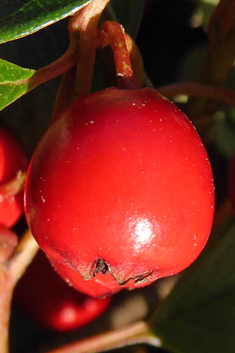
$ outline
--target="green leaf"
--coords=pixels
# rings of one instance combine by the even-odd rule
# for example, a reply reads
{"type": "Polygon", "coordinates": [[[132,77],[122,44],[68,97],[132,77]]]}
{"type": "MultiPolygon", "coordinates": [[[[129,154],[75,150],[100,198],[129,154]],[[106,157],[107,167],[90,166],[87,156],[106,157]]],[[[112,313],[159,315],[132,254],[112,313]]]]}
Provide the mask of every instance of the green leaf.
{"type": "Polygon", "coordinates": [[[29,35],[45,27],[73,14],[91,0],[62,0],[58,1],[50,0],[21,0],[17,1],[9,0],[3,0],[0,5],[0,44],[29,35]]]}
{"type": "Polygon", "coordinates": [[[16,65],[1,59],[0,60],[0,110],[1,110],[10,104],[23,95],[28,91],[28,79],[33,76],[35,72],[34,70],[22,68],[16,65]]]}
{"type": "Polygon", "coordinates": [[[230,353],[235,351],[235,337],[234,333],[235,321],[235,229],[234,220],[230,220],[219,236],[214,239],[204,252],[184,274],[180,279],[170,294],[156,312],[152,322],[152,328],[156,336],[160,338],[163,347],[175,353],[230,353]]]}

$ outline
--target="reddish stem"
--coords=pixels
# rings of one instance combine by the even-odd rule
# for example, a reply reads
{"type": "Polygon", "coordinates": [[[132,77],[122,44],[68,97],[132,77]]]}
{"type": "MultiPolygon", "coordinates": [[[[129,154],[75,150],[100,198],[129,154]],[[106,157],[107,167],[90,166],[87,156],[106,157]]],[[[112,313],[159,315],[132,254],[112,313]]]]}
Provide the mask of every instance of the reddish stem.
{"type": "MultiPolygon", "coordinates": [[[[14,288],[17,282],[22,275],[29,264],[35,255],[39,247],[36,242],[32,236],[30,231],[27,230],[12,254],[9,259],[0,265],[0,353],[9,353],[9,345],[8,341],[9,337],[9,325],[11,309],[11,301],[14,288]]],[[[12,239],[9,239],[9,246],[11,246],[12,239]]]]}
{"type": "Polygon", "coordinates": [[[70,70],[79,62],[77,77],[77,95],[83,95],[84,93],[89,93],[93,72],[93,68],[95,56],[97,27],[98,21],[103,10],[110,0],[93,0],[92,2],[77,12],[70,20],[68,27],[70,39],[70,44],[68,50],[59,58],[54,62],[36,71],[36,72],[31,78],[27,80],[28,84],[28,92],[40,85],[70,70]]]}
{"type": "Polygon", "coordinates": [[[157,90],[163,95],[172,100],[175,96],[184,94],[190,97],[199,97],[211,99],[222,102],[226,104],[235,106],[235,92],[230,89],[228,89],[221,87],[203,84],[196,82],[191,81],[187,81],[187,82],[172,84],[166,86],[158,87],[157,90]]]}
{"type": "Polygon", "coordinates": [[[77,66],[77,72],[75,84],[74,97],[76,99],[81,97],[86,94],[89,94],[92,81],[94,66],[96,50],[97,38],[97,28],[99,19],[104,9],[110,0],[94,0],[84,8],[77,13],[73,18],[70,24],[70,30],[74,31],[79,29],[80,33],[79,46],[79,50],[77,66]]]}
{"type": "Polygon", "coordinates": [[[12,255],[6,263],[9,273],[9,275],[14,286],[16,284],[25,271],[27,267],[31,262],[36,254],[39,248],[39,247],[32,235],[30,230],[28,229],[21,238],[12,255]]]}
{"type": "Polygon", "coordinates": [[[12,282],[5,264],[0,265],[0,293],[1,291],[0,300],[0,352],[3,353],[8,353],[9,351],[9,325],[11,309],[11,304],[13,289],[13,284],[12,282]]]}
{"type": "Polygon", "coordinates": [[[102,352],[116,348],[124,347],[136,344],[143,343],[152,345],[156,347],[160,347],[161,343],[159,339],[154,336],[150,331],[147,323],[141,321],[133,324],[122,329],[112,331],[78,341],[47,352],[48,353],[87,353],[94,352],[92,353],[102,352]]]}
{"type": "Polygon", "coordinates": [[[70,38],[70,42],[69,47],[65,53],[62,56],[52,63],[42,68],[37,70],[35,74],[28,80],[28,92],[35,88],[41,84],[46,82],[60,75],[69,70],[76,64],[78,55],[79,41],[79,32],[69,32],[70,38]]]}
{"type": "Polygon", "coordinates": [[[103,23],[99,32],[98,45],[102,47],[109,45],[111,46],[115,62],[117,78],[118,80],[118,87],[121,89],[140,89],[134,79],[134,75],[126,43],[125,38],[124,29],[119,23],[111,21],[107,21],[103,23]]]}

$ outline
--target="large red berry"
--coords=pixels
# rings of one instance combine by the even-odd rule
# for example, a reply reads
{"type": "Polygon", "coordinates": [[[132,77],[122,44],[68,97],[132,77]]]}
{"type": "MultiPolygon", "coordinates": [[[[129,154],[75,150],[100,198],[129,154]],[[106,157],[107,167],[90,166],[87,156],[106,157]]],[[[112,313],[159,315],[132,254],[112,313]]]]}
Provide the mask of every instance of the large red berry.
{"type": "MultiPolygon", "coordinates": [[[[6,130],[0,127],[0,185],[5,184],[15,178],[16,178],[18,172],[27,170],[28,162],[24,151],[21,146],[15,138],[6,130]]],[[[7,197],[3,197],[0,194],[0,225],[8,228],[12,227],[23,213],[23,192],[18,193],[18,194],[7,197]]]]}
{"type": "Polygon", "coordinates": [[[194,127],[184,114],[173,104],[153,90],[148,88],[137,90],[120,90],[113,87],[87,96],[75,102],[58,116],[45,133],[36,149],[30,166],[26,184],[25,205],[27,220],[34,236],[41,247],[47,254],[60,274],[78,289],[93,295],[106,295],[126,287],[134,288],[146,285],[159,278],[175,274],[189,266],[197,257],[205,246],[210,233],[213,218],[214,192],[212,172],[206,151],[194,127]]]}

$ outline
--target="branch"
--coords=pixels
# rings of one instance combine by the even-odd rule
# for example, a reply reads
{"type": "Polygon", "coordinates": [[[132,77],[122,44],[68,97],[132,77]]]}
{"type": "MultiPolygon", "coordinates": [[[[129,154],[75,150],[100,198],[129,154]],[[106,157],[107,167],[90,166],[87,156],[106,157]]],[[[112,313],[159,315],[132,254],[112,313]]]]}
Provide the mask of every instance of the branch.
{"type": "Polygon", "coordinates": [[[169,85],[156,88],[163,95],[164,95],[170,99],[172,99],[178,95],[182,95],[182,94],[186,95],[190,97],[198,97],[216,100],[226,104],[235,106],[235,92],[229,89],[221,87],[213,86],[196,82],[190,81],[189,82],[179,83],[169,85]]]}
{"type": "Polygon", "coordinates": [[[76,45],[77,50],[76,61],[73,62],[73,65],[68,68],[68,70],[64,70],[64,74],[58,90],[50,123],[52,123],[56,118],[58,113],[71,103],[72,101],[77,99],[90,92],[93,74],[96,50],[97,46],[97,30],[98,22],[103,10],[110,0],[93,0],[92,2],[79,11],[71,18],[68,26],[68,30],[72,39],[78,32],[80,37],[76,37],[76,42],[74,39],[74,45],[76,45]]]}
{"type": "Polygon", "coordinates": [[[90,93],[94,67],[95,57],[97,45],[97,32],[98,22],[101,15],[104,9],[110,0],[94,0],[92,2],[80,11],[78,13],[74,18],[70,25],[71,30],[76,30],[76,28],[79,28],[80,34],[79,49],[79,53],[75,86],[75,99],[79,98],[86,94],[90,93]]]}
{"type": "Polygon", "coordinates": [[[69,344],[47,352],[48,353],[95,353],[102,352],[117,348],[143,343],[152,345],[156,347],[161,347],[161,343],[149,330],[148,323],[141,321],[121,329],[108,332],[98,335],[84,339],[80,341],[69,344]]]}
{"type": "Polygon", "coordinates": [[[29,265],[36,254],[39,248],[39,247],[32,235],[30,230],[28,229],[25,233],[16,247],[15,250],[12,255],[6,263],[6,267],[8,268],[9,274],[11,277],[11,279],[14,284],[15,285],[25,271],[28,265],[29,265]]]}

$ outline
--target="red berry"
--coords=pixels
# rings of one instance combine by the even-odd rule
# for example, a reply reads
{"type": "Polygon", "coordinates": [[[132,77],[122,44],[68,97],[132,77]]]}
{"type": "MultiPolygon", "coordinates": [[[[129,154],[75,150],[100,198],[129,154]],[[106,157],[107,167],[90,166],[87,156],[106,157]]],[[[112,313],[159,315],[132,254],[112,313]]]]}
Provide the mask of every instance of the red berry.
{"type": "Polygon", "coordinates": [[[87,324],[95,319],[106,310],[110,303],[110,298],[102,299],[96,299],[79,292],[65,283],[55,271],[42,251],[39,251],[32,263],[28,267],[26,272],[17,285],[14,294],[14,303],[18,305],[33,321],[45,328],[60,331],[68,331],[77,329],[87,324]]]}
{"type": "Polygon", "coordinates": [[[49,127],[37,147],[30,166],[26,184],[26,214],[29,225],[36,240],[49,257],[60,274],[76,288],[93,295],[106,295],[126,287],[134,288],[146,285],[159,278],[175,274],[189,266],[197,257],[205,246],[211,230],[214,209],[214,192],[212,172],[206,151],[194,127],[182,112],[173,104],[153,90],[148,88],[137,90],[119,90],[114,87],[87,96],[75,102],[58,116],[57,120],[49,127]]]}
{"type": "MultiPolygon", "coordinates": [[[[16,177],[18,172],[27,170],[28,162],[24,151],[21,146],[18,142],[9,132],[4,129],[0,127],[0,185],[4,184],[10,181],[16,177]]],[[[16,195],[5,198],[0,195],[0,225],[8,228],[12,227],[17,221],[23,213],[23,191],[16,195]]]]}

